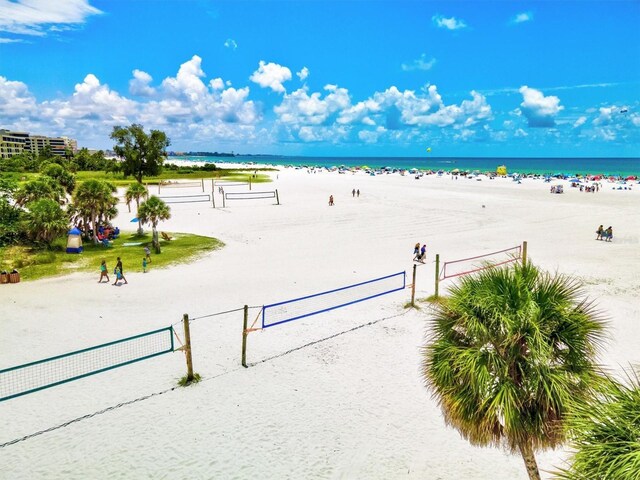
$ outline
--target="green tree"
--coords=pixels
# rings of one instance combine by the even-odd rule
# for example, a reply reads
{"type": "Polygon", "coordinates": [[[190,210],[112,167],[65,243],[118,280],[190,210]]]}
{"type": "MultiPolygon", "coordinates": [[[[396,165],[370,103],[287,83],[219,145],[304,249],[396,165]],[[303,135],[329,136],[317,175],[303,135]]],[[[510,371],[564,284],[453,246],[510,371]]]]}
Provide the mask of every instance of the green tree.
{"type": "Polygon", "coordinates": [[[21,208],[13,204],[12,200],[14,194],[17,189],[17,182],[12,179],[0,177],[0,246],[15,243],[20,239],[21,228],[20,223],[23,212],[21,208]]]}
{"type": "Polygon", "coordinates": [[[153,243],[156,253],[160,253],[160,249],[157,232],[157,224],[161,221],[168,220],[171,216],[169,206],[159,198],[155,196],[150,196],[149,199],[142,203],[139,208],[137,216],[141,224],[151,223],[153,232],[153,243]]]}
{"type": "Polygon", "coordinates": [[[166,156],[166,148],[170,145],[170,141],[164,132],[157,130],[152,130],[148,136],[141,125],[135,123],[128,127],[115,126],[111,134],[111,138],[117,142],[114,148],[116,154],[123,159],[122,165],[122,170],[125,176],[133,175],[141,184],[144,175],[151,176],[158,175],[161,171],[164,160],[166,156]]]}
{"type": "Polygon", "coordinates": [[[626,384],[618,382],[612,378],[608,378],[601,392],[591,398],[586,402],[578,403],[569,416],[568,425],[571,446],[575,453],[569,461],[571,468],[560,471],[557,478],[564,480],[640,480],[640,379],[634,373],[628,375],[626,384]]]}
{"type": "Polygon", "coordinates": [[[592,303],[583,298],[580,284],[574,279],[560,275],[550,276],[531,264],[509,268],[490,268],[474,276],[463,277],[459,283],[450,289],[450,296],[435,306],[431,336],[424,351],[423,377],[440,405],[447,423],[453,426],[475,446],[503,446],[522,455],[530,480],[540,480],[534,450],[559,446],[565,438],[563,426],[571,401],[588,398],[600,380],[594,358],[603,338],[604,324],[592,303]]]}
{"type": "Polygon", "coordinates": [[[45,175],[52,178],[58,182],[65,190],[71,196],[75,188],[76,182],[75,176],[60,165],[56,163],[49,163],[51,164],[46,164],[41,168],[41,172],[45,175]]]}
{"type": "Polygon", "coordinates": [[[68,217],[64,211],[56,201],[49,199],[40,199],[27,204],[27,210],[24,228],[28,236],[35,242],[44,242],[49,248],[52,241],[67,232],[69,225],[68,217]]]}
{"type": "Polygon", "coordinates": [[[61,184],[52,178],[47,176],[42,176],[34,180],[25,183],[17,190],[14,197],[16,205],[21,207],[33,201],[40,199],[50,199],[60,204],[66,203],[65,192],[61,184]]]}
{"type": "Polygon", "coordinates": [[[72,215],[88,220],[92,224],[94,233],[93,238],[95,243],[99,243],[97,236],[99,221],[107,222],[114,217],[117,212],[116,206],[119,201],[115,195],[116,187],[108,181],[92,179],[82,182],[77,188],[73,196],[73,208],[70,210],[72,215]]]}
{"type": "Polygon", "coordinates": [[[148,198],[149,194],[146,187],[142,184],[137,182],[130,185],[127,189],[125,193],[125,200],[130,212],[130,202],[135,201],[137,210],[140,205],[140,200],[148,198]]]}

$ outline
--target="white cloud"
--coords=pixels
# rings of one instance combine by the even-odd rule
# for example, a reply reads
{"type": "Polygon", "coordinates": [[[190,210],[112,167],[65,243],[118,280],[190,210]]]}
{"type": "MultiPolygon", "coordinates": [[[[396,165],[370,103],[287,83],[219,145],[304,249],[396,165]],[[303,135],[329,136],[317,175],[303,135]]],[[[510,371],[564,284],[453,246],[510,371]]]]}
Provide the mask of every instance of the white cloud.
{"type": "Polygon", "coordinates": [[[132,95],[141,96],[153,96],[155,93],[155,89],[149,85],[152,81],[152,77],[147,73],[136,68],[133,72],[133,76],[134,78],[129,81],[129,91],[132,95]]]}
{"type": "Polygon", "coordinates": [[[523,85],[518,91],[523,95],[523,101],[520,105],[522,114],[527,118],[529,127],[551,127],[555,126],[555,119],[557,115],[564,107],[559,105],[560,101],[558,97],[554,96],[546,96],[540,91],[523,85]]]}
{"type": "Polygon", "coordinates": [[[527,22],[533,20],[533,13],[529,11],[525,12],[522,12],[517,14],[511,19],[511,23],[514,24],[518,24],[527,22]]]}
{"type": "Polygon", "coordinates": [[[587,120],[587,117],[585,116],[581,116],[574,122],[573,127],[576,128],[577,128],[585,124],[587,120]]]}
{"type": "Polygon", "coordinates": [[[603,107],[599,108],[599,115],[593,122],[594,125],[599,126],[610,125],[613,121],[613,116],[618,113],[620,107],[614,106],[609,107],[603,107]]]}
{"type": "Polygon", "coordinates": [[[209,83],[210,87],[214,90],[220,90],[224,89],[225,84],[223,80],[224,79],[217,77],[219,78],[212,79],[209,83]]]}
{"type": "Polygon", "coordinates": [[[268,63],[268,64],[261,60],[259,63],[259,68],[250,76],[250,80],[264,88],[268,87],[276,92],[285,93],[285,89],[282,84],[292,78],[291,71],[286,67],[273,63],[268,63]]]}
{"type": "Polygon", "coordinates": [[[0,118],[15,119],[30,115],[36,111],[36,100],[29,91],[27,85],[18,81],[11,81],[0,75],[0,118]]]}
{"type": "Polygon", "coordinates": [[[434,15],[432,18],[433,23],[440,28],[444,28],[450,30],[456,30],[463,29],[467,27],[466,23],[462,20],[457,19],[454,17],[447,18],[441,15],[434,15]]]}
{"type": "Polygon", "coordinates": [[[350,98],[347,90],[333,85],[328,85],[323,88],[328,93],[323,99],[320,92],[315,92],[309,95],[306,87],[297,90],[288,95],[285,95],[282,102],[279,106],[274,107],[274,112],[277,114],[279,122],[296,126],[307,125],[320,125],[328,121],[330,117],[335,116],[341,111],[350,106],[350,98]]]}
{"type": "Polygon", "coordinates": [[[524,130],[521,128],[519,128],[515,131],[514,136],[517,137],[527,137],[528,135],[528,133],[524,130]]]}
{"type": "Polygon", "coordinates": [[[201,67],[201,58],[195,54],[191,59],[181,65],[176,77],[169,77],[162,81],[162,87],[167,94],[176,97],[181,97],[190,99],[192,101],[196,101],[207,93],[207,88],[200,78],[206,76],[201,67]]]}
{"type": "Polygon", "coordinates": [[[233,50],[236,50],[238,46],[236,41],[233,39],[229,38],[224,42],[224,46],[233,50]]]}
{"type": "Polygon", "coordinates": [[[304,81],[309,75],[309,70],[307,67],[303,67],[300,71],[295,74],[299,77],[300,81],[304,81]]]}
{"type": "Polygon", "coordinates": [[[0,44],[17,43],[23,43],[24,41],[25,40],[19,39],[1,38],[0,39],[0,44]]]}
{"type": "Polygon", "coordinates": [[[402,63],[401,67],[403,71],[410,71],[419,70],[428,71],[434,66],[436,62],[435,58],[429,58],[429,60],[424,52],[419,58],[414,60],[410,63],[402,63]]]}
{"type": "Polygon", "coordinates": [[[87,0],[19,0],[15,1],[5,0],[0,0],[0,31],[23,35],[42,36],[47,35],[46,26],[50,25],[55,30],[60,31],[60,25],[78,25],[84,23],[90,15],[102,14],[100,10],[90,5],[87,0]]]}

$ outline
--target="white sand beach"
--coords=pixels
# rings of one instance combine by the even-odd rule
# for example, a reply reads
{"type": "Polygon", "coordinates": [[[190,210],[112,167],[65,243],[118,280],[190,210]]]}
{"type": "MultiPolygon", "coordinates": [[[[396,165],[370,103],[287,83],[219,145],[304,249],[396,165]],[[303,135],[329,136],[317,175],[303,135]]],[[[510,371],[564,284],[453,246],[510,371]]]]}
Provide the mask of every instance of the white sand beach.
{"type": "MultiPolygon", "coordinates": [[[[475,448],[447,425],[420,376],[421,353],[430,313],[425,303],[419,311],[403,308],[411,293],[406,290],[249,334],[247,370],[241,366],[242,312],[197,319],[191,323],[194,368],[204,379],[198,385],[170,390],[186,372],[184,354],[175,352],[0,403],[0,444],[82,417],[87,418],[0,449],[1,479],[484,479],[507,480],[528,478],[521,458],[495,448],[475,448]],[[159,392],[163,393],[92,416],[95,412],[159,392]]],[[[598,193],[583,193],[565,183],[564,194],[549,194],[549,183],[527,178],[519,184],[507,178],[452,180],[449,175],[423,177],[326,172],[308,173],[306,169],[282,168],[269,173],[273,183],[253,185],[253,191],[278,189],[281,206],[269,199],[236,201],[215,209],[208,203],[171,204],[172,218],[159,226],[161,231],[194,233],[216,237],[227,245],[192,263],[142,273],[139,265],[124,266],[129,285],[97,284],[98,274],[80,274],[0,286],[2,329],[1,369],[142,333],[179,322],[185,312],[191,317],[287,300],[405,271],[410,281],[414,243],[427,243],[427,264],[418,268],[417,298],[433,294],[436,252],[445,261],[485,254],[527,242],[529,259],[544,269],[578,276],[610,322],[610,340],[600,360],[614,371],[640,362],[640,184],[623,191],[606,182],[598,193]],[[614,226],[613,242],[595,241],[597,225],[614,226]],[[351,197],[353,188],[361,190],[360,197],[351,197]],[[334,195],[335,205],[328,207],[328,196],[334,195]]],[[[568,455],[563,449],[537,453],[544,479],[568,455]]],[[[133,229],[126,207],[123,203],[114,225],[133,229]]],[[[185,188],[174,194],[201,194],[201,190],[185,188]]],[[[222,206],[221,195],[215,191],[216,207],[222,206]]],[[[250,309],[251,322],[259,309],[250,309]]]]}

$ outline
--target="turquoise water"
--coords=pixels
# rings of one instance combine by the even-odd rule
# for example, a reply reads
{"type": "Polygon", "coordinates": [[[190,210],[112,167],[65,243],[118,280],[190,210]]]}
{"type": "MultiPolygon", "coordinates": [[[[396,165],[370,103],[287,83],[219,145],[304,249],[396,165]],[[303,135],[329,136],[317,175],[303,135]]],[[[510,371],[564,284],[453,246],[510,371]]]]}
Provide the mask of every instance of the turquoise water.
{"type": "Polygon", "coordinates": [[[314,157],[292,156],[268,156],[203,157],[190,156],[186,157],[173,156],[167,161],[178,160],[200,161],[213,163],[234,162],[252,162],[262,164],[302,166],[342,166],[352,167],[365,165],[374,168],[388,167],[409,169],[414,168],[422,170],[451,170],[456,169],[465,170],[494,171],[498,165],[506,165],[508,172],[547,174],[556,174],[560,173],[570,175],[603,174],[609,176],[619,176],[640,175],[640,158],[479,158],[450,158],[428,157],[423,158],[401,157],[314,157]]]}

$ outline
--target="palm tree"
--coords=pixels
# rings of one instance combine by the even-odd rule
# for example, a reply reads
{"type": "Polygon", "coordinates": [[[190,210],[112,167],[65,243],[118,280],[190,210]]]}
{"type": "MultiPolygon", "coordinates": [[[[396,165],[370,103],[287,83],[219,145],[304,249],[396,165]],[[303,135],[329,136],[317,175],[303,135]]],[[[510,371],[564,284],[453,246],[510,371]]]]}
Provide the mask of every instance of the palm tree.
{"type": "Polygon", "coordinates": [[[65,204],[65,192],[63,187],[54,179],[45,175],[33,180],[27,182],[16,191],[14,196],[16,205],[21,207],[36,200],[45,198],[50,199],[60,204],[65,204]]]}
{"type": "Polygon", "coordinates": [[[579,403],[569,416],[568,422],[570,434],[571,446],[575,451],[570,462],[570,468],[559,472],[557,478],[565,480],[589,480],[593,479],[614,480],[640,480],[640,448],[638,442],[640,438],[640,379],[637,374],[629,373],[626,384],[619,383],[612,378],[608,378],[601,392],[585,403],[579,403]]]}
{"type": "Polygon", "coordinates": [[[67,215],[56,201],[46,198],[30,202],[27,206],[28,212],[24,224],[27,233],[35,242],[42,241],[49,247],[53,240],[62,235],[68,230],[69,222],[67,215]]]}
{"type": "Polygon", "coordinates": [[[150,196],[149,199],[141,204],[138,210],[137,216],[140,223],[151,223],[153,234],[153,243],[156,253],[160,253],[160,248],[156,228],[159,221],[168,220],[171,216],[169,207],[166,203],[156,196],[150,196]]]}
{"type": "Polygon", "coordinates": [[[88,218],[93,225],[94,238],[94,242],[98,243],[97,233],[99,218],[106,222],[117,213],[116,207],[118,200],[115,196],[116,187],[108,181],[91,179],[84,182],[79,185],[76,190],[73,197],[73,212],[83,218],[88,218]]]}
{"type": "Polygon", "coordinates": [[[604,324],[592,303],[582,298],[581,286],[576,280],[558,274],[551,276],[528,263],[510,268],[490,268],[474,276],[462,277],[461,282],[450,289],[450,297],[436,305],[430,338],[424,350],[423,378],[442,408],[446,423],[453,426],[474,445],[504,446],[513,453],[521,452],[530,480],[540,479],[534,452],[538,449],[555,447],[564,441],[563,425],[570,401],[589,397],[600,378],[596,370],[595,357],[603,338],[604,324]]]}
{"type": "MultiPolygon", "coordinates": [[[[140,205],[140,199],[147,199],[149,195],[147,188],[141,183],[136,182],[131,184],[128,188],[125,193],[125,200],[130,213],[131,211],[130,205],[132,201],[135,201],[137,210],[139,209],[140,205]]],[[[142,226],[141,222],[138,222],[138,235],[143,235],[142,226]]]]}

